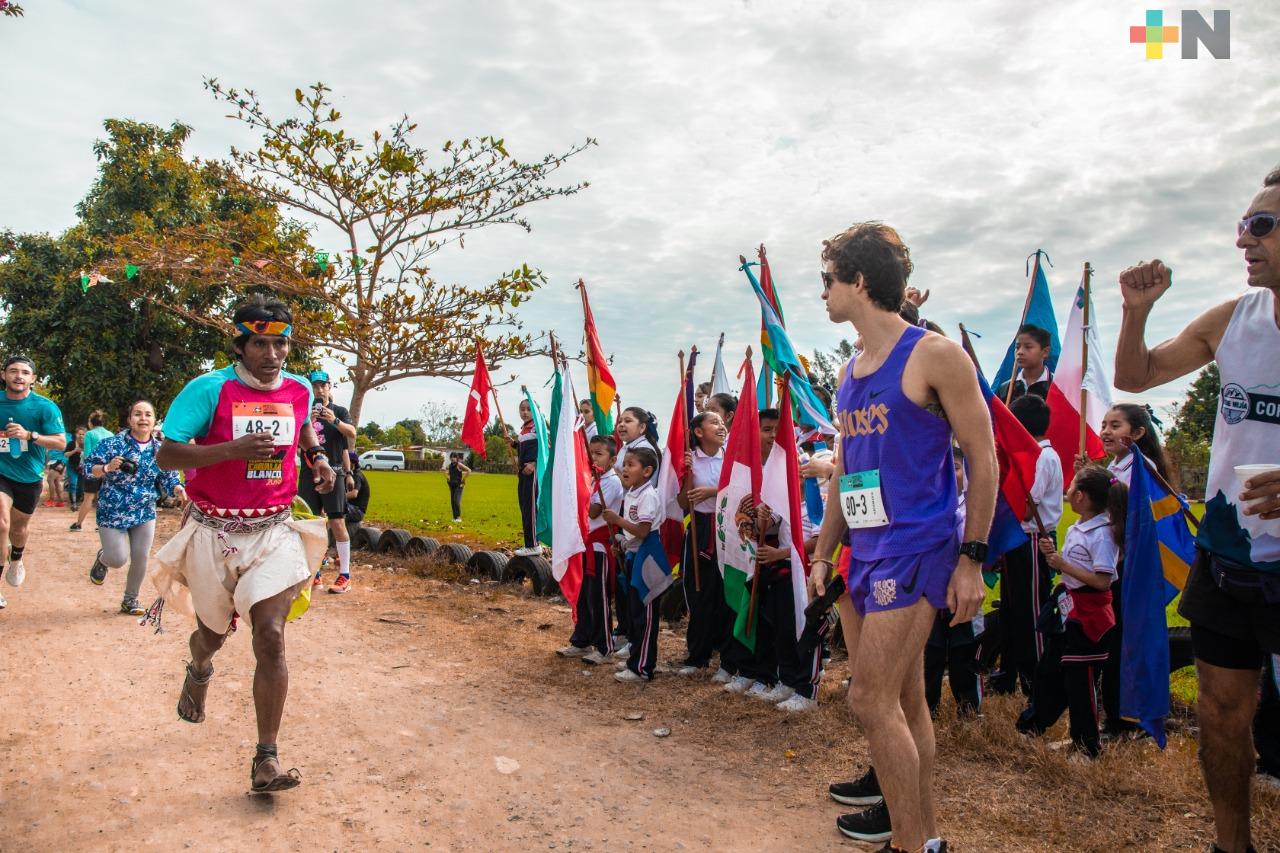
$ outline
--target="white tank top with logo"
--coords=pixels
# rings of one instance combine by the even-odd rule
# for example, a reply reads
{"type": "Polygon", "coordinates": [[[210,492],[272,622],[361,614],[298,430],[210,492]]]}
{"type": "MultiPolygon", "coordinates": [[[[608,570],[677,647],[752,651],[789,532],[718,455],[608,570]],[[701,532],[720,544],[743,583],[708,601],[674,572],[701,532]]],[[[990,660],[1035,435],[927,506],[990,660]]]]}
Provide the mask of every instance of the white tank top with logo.
{"type": "Polygon", "coordinates": [[[1280,334],[1275,315],[1275,297],[1270,289],[1251,289],[1238,302],[1217,351],[1216,358],[1222,380],[1205,495],[1206,507],[1197,542],[1209,552],[1259,570],[1280,573],[1280,519],[1268,521],[1242,514],[1236,500],[1243,488],[1234,471],[1237,464],[1280,464],[1280,334]]]}

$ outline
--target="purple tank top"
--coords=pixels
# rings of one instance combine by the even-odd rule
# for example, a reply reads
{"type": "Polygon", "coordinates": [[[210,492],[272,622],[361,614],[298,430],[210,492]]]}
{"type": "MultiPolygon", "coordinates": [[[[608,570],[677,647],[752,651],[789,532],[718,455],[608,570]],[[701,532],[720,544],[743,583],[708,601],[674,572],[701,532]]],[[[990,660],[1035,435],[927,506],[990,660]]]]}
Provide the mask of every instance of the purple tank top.
{"type": "Polygon", "coordinates": [[[845,473],[879,470],[882,499],[889,522],[883,526],[848,531],[851,555],[861,561],[919,554],[946,546],[954,539],[957,498],[952,449],[952,431],[947,421],[915,404],[902,392],[902,375],[913,349],[927,331],[917,327],[906,328],[883,365],[867,377],[853,378],[852,362],[837,397],[837,412],[842,434],[842,460],[845,473]]]}

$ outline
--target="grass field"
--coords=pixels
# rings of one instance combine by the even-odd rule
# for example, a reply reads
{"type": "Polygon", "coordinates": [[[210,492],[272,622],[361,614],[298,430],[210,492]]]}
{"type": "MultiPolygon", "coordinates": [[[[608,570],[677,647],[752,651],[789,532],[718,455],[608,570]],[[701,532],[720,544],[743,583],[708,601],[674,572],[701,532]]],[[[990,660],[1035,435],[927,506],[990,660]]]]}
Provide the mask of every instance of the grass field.
{"type": "Polygon", "coordinates": [[[444,472],[366,471],[370,486],[369,522],[379,526],[404,528],[412,533],[429,534],[438,539],[459,540],[491,547],[519,547],[521,543],[521,520],[516,498],[517,480],[515,475],[477,473],[467,477],[462,499],[463,523],[452,523],[448,488],[444,472]]]}

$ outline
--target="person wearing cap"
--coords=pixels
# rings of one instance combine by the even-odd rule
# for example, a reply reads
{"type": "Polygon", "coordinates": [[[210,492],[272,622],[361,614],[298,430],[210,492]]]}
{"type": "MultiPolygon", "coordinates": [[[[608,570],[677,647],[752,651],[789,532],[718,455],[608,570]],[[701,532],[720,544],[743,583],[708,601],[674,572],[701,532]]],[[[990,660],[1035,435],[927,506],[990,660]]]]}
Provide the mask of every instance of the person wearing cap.
{"type": "MultiPolygon", "coordinates": [[[[355,441],[356,430],[347,409],[332,402],[332,385],[329,374],[321,369],[308,374],[314,398],[311,413],[312,427],[332,468],[337,472],[339,487],[323,495],[316,491],[307,472],[300,471],[298,494],[306,501],[312,513],[327,517],[339,565],[339,576],[329,588],[329,593],[340,594],[350,590],[350,539],[346,521],[346,477],[350,467],[346,463],[349,445],[355,441]]],[[[317,571],[313,579],[313,589],[322,586],[321,571],[317,571]]]]}
{"type": "MultiPolygon", "coordinates": [[[[65,430],[61,412],[55,403],[32,390],[35,379],[34,363],[26,356],[14,355],[6,358],[4,370],[5,392],[0,397],[0,424],[4,425],[0,437],[0,545],[8,540],[9,548],[4,576],[10,587],[20,587],[26,577],[23,556],[28,537],[29,522],[38,505],[42,490],[48,450],[66,450],[65,430]]],[[[0,593],[0,610],[7,605],[0,593]]]]}

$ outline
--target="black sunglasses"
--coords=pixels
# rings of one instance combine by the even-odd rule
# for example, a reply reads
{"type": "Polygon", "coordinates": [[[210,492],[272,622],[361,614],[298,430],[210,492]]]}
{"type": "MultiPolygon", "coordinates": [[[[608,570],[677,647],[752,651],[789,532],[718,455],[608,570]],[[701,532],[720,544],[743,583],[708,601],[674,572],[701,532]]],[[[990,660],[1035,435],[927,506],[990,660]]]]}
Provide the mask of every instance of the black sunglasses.
{"type": "Polygon", "coordinates": [[[1265,237],[1275,230],[1278,218],[1276,214],[1270,213],[1258,213],[1240,220],[1237,225],[1237,235],[1242,235],[1247,229],[1252,237],[1260,239],[1265,237]]]}
{"type": "Polygon", "coordinates": [[[820,274],[823,284],[823,291],[825,292],[831,288],[835,281],[834,275],[832,273],[825,271],[821,271],[820,274]]]}

